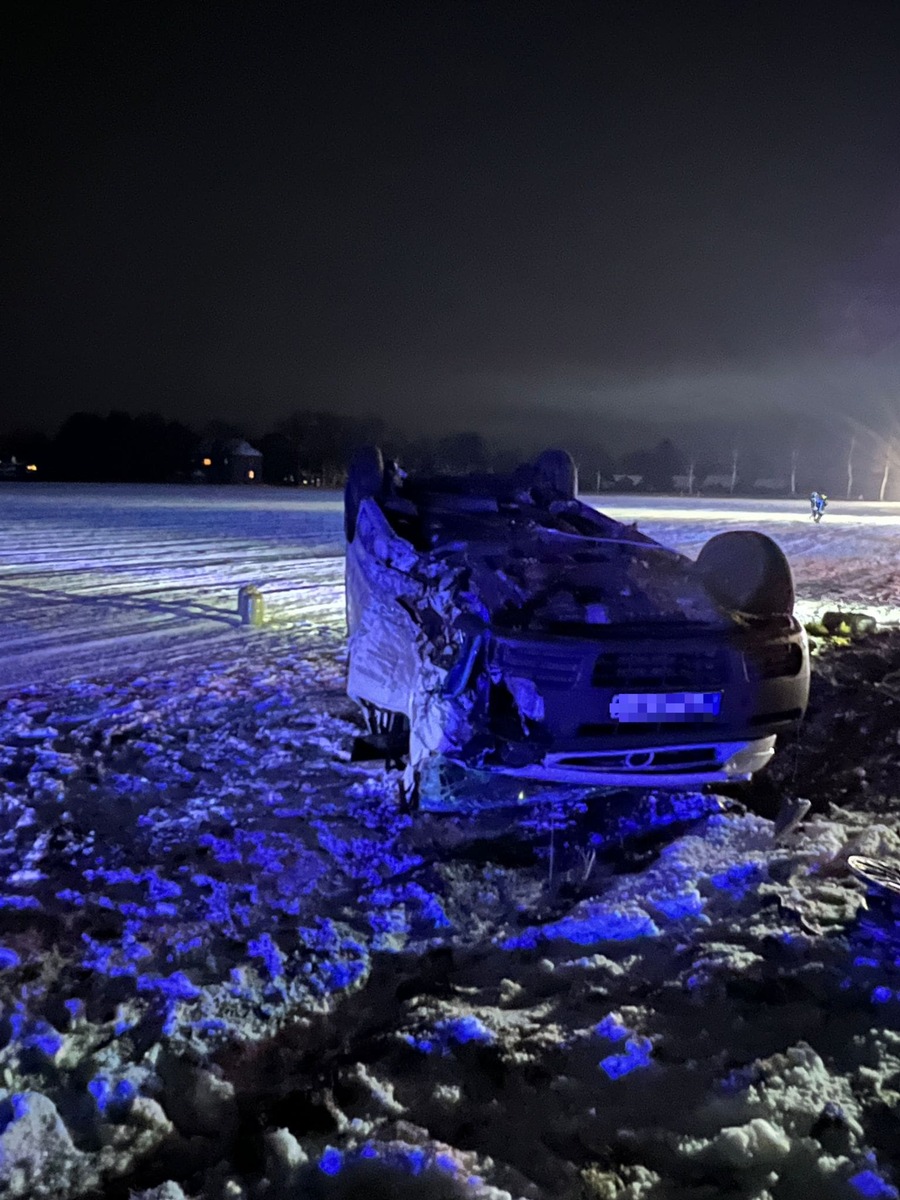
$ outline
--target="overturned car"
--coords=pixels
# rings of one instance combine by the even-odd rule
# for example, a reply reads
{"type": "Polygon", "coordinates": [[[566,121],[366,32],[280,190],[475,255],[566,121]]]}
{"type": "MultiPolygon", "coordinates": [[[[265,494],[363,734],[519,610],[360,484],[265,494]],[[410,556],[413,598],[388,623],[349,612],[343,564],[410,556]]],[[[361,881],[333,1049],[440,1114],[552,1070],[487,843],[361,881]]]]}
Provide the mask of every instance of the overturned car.
{"type": "Polygon", "coordinates": [[[710,538],[695,562],[578,500],[575,465],[564,451],[548,451],[509,475],[407,476],[373,447],[358,452],[351,466],[345,496],[347,622],[349,634],[348,694],[363,708],[371,753],[406,766],[406,788],[415,792],[424,767],[440,762],[532,780],[587,786],[690,786],[749,778],[772,757],[777,735],[790,730],[804,717],[809,688],[809,658],[805,632],[793,615],[794,591],[790,567],[776,542],[755,531],[729,531],[710,538]]]}

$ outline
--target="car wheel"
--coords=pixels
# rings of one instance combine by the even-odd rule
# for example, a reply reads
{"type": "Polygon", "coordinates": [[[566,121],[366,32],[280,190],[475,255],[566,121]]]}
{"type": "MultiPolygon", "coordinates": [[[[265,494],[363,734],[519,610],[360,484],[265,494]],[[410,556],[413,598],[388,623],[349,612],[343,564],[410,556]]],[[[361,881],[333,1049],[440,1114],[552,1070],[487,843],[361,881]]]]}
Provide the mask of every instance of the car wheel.
{"type": "Polygon", "coordinates": [[[355,535],[359,506],[364,499],[380,495],[383,489],[384,469],[383,457],[380,448],[373,446],[366,446],[360,448],[354,455],[349,467],[344,500],[344,527],[347,541],[352,542],[355,535]]]}
{"type": "Polygon", "coordinates": [[[550,491],[560,498],[570,500],[575,498],[577,491],[577,468],[571,455],[567,451],[550,449],[542,452],[534,462],[534,471],[536,484],[550,491]]]}
{"type": "Polygon", "coordinates": [[[696,561],[696,567],[702,577],[707,592],[723,606],[753,615],[764,616],[792,612],[795,598],[791,568],[781,548],[769,537],[759,532],[741,530],[725,532],[714,536],[703,546],[696,561]]]}

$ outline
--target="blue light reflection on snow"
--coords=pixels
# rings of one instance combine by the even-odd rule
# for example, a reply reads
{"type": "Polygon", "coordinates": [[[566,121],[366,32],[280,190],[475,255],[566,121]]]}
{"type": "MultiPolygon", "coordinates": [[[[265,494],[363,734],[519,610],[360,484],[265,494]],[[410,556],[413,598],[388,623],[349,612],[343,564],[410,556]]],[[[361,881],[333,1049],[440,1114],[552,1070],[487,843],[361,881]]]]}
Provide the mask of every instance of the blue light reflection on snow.
{"type": "Polygon", "coordinates": [[[154,992],[170,1000],[189,1001],[198,999],[201,994],[201,990],[189,980],[183,972],[177,971],[167,977],[159,977],[143,975],[138,978],[137,985],[139,991],[154,992]]]}
{"type": "Polygon", "coordinates": [[[0,1135],[13,1123],[28,1115],[29,1110],[28,1099],[26,1095],[21,1093],[13,1093],[7,1098],[0,1100],[0,1135]]]}
{"type": "Polygon", "coordinates": [[[64,1044],[64,1039],[48,1022],[42,1019],[38,1019],[31,1022],[29,1030],[22,1039],[23,1047],[37,1050],[51,1059],[57,1054],[64,1044]]]}
{"type": "Polygon", "coordinates": [[[87,1088],[94,1099],[99,1113],[104,1113],[108,1105],[112,1090],[108,1078],[104,1076],[99,1076],[89,1081],[87,1088]]]}
{"type": "MultiPolygon", "coordinates": [[[[484,1183],[480,1176],[472,1175],[464,1176],[462,1167],[449,1152],[420,1146],[393,1142],[381,1144],[368,1140],[361,1144],[342,1150],[328,1144],[309,1169],[334,1178],[355,1165],[379,1163],[386,1171],[395,1171],[407,1176],[420,1177],[431,1171],[451,1176],[475,1189],[484,1183]]],[[[384,1176],[367,1176],[368,1179],[377,1178],[388,1182],[384,1176]]]]}
{"type": "Polygon", "coordinates": [[[695,886],[684,890],[670,894],[652,893],[648,896],[648,902],[670,920],[678,920],[701,915],[706,903],[695,886]]]}
{"type": "Polygon", "coordinates": [[[248,943],[248,952],[251,957],[259,959],[271,980],[276,981],[282,978],[284,974],[285,962],[283,955],[269,933],[264,933],[257,939],[251,939],[248,943]]]}
{"type": "Polygon", "coordinates": [[[404,1039],[409,1045],[425,1053],[439,1052],[444,1056],[450,1054],[454,1045],[473,1043],[489,1045],[494,1042],[494,1033],[475,1016],[470,1014],[460,1017],[442,1019],[435,1023],[431,1037],[416,1037],[410,1034],[405,1034],[404,1039]]]}
{"type": "Polygon", "coordinates": [[[580,945],[587,945],[607,941],[627,941],[639,938],[659,936],[660,930],[649,914],[638,909],[626,910],[605,909],[597,904],[586,916],[572,915],[540,927],[532,927],[504,941],[501,946],[506,950],[525,949],[534,949],[540,941],[560,939],[580,945]]]}
{"type": "Polygon", "coordinates": [[[873,1170],[864,1170],[851,1177],[849,1182],[859,1195],[870,1200],[897,1200],[900,1195],[895,1187],[889,1184],[873,1170]]]}
{"type": "Polygon", "coordinates": [[[765,870],[762,864],[755,862],[745,862],[731,865],[724,871],[711,876],[711,881],[716,888],[726,891],[736,900],[740,900],[744,898],[753,886],[763,881],[765,877],[765,870]]]}
{"type": "Polygon", "coordinates": [[[616,1014],[607,1014],[595,1027],[594,1031],[597,1035],[602,1036],[614,1042],[621,1041],[629,1036],[629,1031],[616,1014]]]}
{"type": "Polygon", "coordinates": [[[121,1015],[117,1017],[114,1026],[114,1031],[117,1037],[127,1033],[130,1029],[134,1028],[134,1021],[121,1015]]]}
{"type": "Polygon", "coordinates": [[[652,793],[637,805],[632,795],[616,818],[614,830],[608,833],[592,833],[590,840],[593,845],[600,846],[608,841],[619,842],[630,835],[646,833],[654,829],[664,829],[674,824],[689,823],[720,813],[721,807],[716,797],[696,792],[681,793],[652,793]]]}
{"type": "Polygon", "coordinates": [[[886,905],[882,902],[860,910],[850,933],[850,944],[854,952],[851,960],[851,971],[839,986],[844,990],[858,990],[867,995],[871,1004],[882,1006],[900,998],[900,922],[897,918],[897,907],[892,903],[886,905]]]}
{"type": "Polygon", "coordinates": [[[628,1038],[625,1044],[625,1052],[621,1054],[610,1055],[601,1060],[599,1065],[611,1080],[616,1080],[638,1069],[647,1067],[651,1064],[652,1044],[648,1038],[628,1038]]]}
{"type": "Polygon", "coordinates": [[[319,1160],[319,1169],[327,1175],[333,1176],[338,1174],[341,1170],[343,1165],[343,1154],[337,1149],[328,1145],[319,1160]]]}
{"type": "Polygon", "coordinates": [[[412,1175],[416,1176],[420,1174],[424,1168],[426,1163],[426,1157],[425,1153],[421,1148],[413,1147],[407,1153],[406,1159],[407,1163],[407,1168],[412,1175]]]}

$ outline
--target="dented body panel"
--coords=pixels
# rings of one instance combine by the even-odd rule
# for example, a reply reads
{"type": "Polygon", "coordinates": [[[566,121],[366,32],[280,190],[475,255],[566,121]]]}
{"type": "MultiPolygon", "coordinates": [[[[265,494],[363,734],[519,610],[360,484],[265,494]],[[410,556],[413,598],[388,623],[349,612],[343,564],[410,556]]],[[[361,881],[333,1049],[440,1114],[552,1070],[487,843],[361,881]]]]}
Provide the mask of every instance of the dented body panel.
{"type": "Polygon", "coordinates": [[[748,778],[771,758],[777,734],[796,725],[805,711],[810,682],[806,636],[791,612],[745,614],[722,604],[692,561],[574,499],[547,499],[520,474],[507,478],[408,480],[360,500],[347,550],[348,692],[374,722],[394,714],[408,735],[408,772],[441,758],[474,769],[541,781],[592,785],[681,786],[748,778]]]}

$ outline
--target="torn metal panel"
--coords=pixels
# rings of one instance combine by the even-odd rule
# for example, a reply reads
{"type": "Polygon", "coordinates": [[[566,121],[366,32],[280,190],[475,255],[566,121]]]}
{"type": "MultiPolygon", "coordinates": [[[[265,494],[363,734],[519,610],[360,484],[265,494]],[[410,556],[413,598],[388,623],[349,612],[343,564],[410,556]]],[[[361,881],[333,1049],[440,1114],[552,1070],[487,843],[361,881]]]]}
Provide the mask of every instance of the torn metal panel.
{"type": "Polygon", "coordinates": [[[504,681],[520,714],[526,721],[543,722],[545,715],[545,707],[543,698],[533,679],[510,675],[504,677],[504,681]]]}

